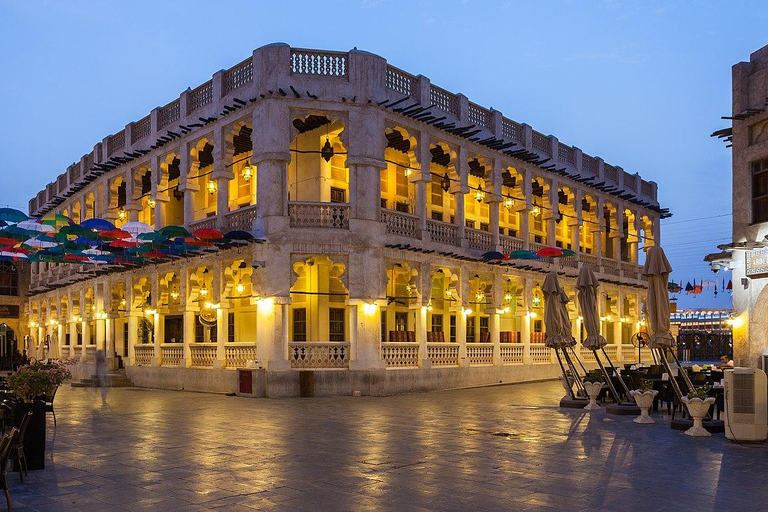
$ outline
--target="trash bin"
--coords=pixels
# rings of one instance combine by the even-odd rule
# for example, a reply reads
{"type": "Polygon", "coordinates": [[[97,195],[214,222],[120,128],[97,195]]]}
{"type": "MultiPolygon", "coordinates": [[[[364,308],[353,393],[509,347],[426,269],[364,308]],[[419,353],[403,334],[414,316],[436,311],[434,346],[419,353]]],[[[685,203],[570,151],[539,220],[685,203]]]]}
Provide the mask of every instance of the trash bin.
{"type": "Polygon", "coordinates": [[[314,371],[300,371],[299,375],[300,397],[314,397],[314,371]]]}
{"type": "Polygon", "coordinates": [[[253,374],[252,370],[248,369],[238,369],[239,390],[240,394],[253,394],[253,374]]]}

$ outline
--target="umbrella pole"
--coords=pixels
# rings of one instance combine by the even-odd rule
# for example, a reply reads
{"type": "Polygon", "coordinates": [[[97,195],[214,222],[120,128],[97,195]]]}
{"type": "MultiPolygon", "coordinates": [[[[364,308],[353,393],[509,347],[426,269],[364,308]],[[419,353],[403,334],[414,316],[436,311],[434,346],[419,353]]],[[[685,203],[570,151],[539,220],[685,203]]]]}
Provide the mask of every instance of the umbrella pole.
{"type": "Polygon", "coordinates": [[[630,393],[630,391],[623,378],[621,377],[620,372],[617,372],[615,367],[613,364],[603,346],[601,349],[609,365],[613,368],[614,372],[622,386],[629,400],[632,401],[632,396],[630,393]]]}
{"type": "Polygon", "coordinates": [[[574,381],[580,394],[585,397],[587,396],[581,377],[567,352],[567,348],[562,346],[562,351],[565,359],[574,377],[574,381]]]}
{"type": "MultiPolygon", "coordinates": [[[[566,383],[568,383],[568,377],[567,372],[563,364],[559,353],[557,348],[554,348],[557,358],[558,362],[561,368],[562,373],[566,383]]],[[[571,396],[571,398],[575,400],[575,395],[571,386],[568,386],[568,391],[571,396]]],[[[575,383],[575,377],[574,380],[575,383]]]]}
{"type": "Polygon", "coordinates": [[[616,404],[620,404],[621,402],[620,398],[606,369],[598,355],[596,350],[593,351],[594,356],[599,366],[607,384],[616,404]]]}
{"type": "MultiPolygon", "coordinates": [[[[587,371],[584,366],[580,360],[580,359],[575,351],[572,346],[568,348],[570,348],[576,360],[579,364],[581,368],[585,375],[586,375],[587,371]]],[[[567,350],[567,348],[564,348],[564,350],[567,350]]]]}
{"type": "MultiPolygon", "coordinates": [[[[682,367],[674,351],[669,347],[669,351],[678,367],[679,371],[683,376],[683,380],[685,381],[689,391],[693,391],[694,387],[687,372],[682,367]]],[[[663,358],[666,360],[666,357],[663,358]]],[[[663,349],[666,350],[668,349],[663,349]]]]}
{"type": "MultiPolygon", "coordinates": [[[[682,404],[682,397],[683,395],[676,379],[672,372],[669,364],[665,357],[662,357],[661,360],[664,367],[669,377],[669,380],[672,386],[678,400],[678,402],[682,404]]],[[[651,349],[654,350],[659,350],[663,354],[663,349],[651,349]]]]}

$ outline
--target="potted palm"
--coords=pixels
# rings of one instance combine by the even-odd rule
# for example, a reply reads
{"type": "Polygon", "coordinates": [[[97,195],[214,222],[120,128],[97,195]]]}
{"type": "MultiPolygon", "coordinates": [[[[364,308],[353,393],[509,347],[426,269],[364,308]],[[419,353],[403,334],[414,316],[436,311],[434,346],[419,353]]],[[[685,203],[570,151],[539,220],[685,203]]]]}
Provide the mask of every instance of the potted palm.
{"type": "Polygon", "coordinates": [[[689,392],[687,396],[682,397],[682,401],[684,402],[693,421],[693,426],[684,432],[686,435],[698,437],[707,437],[712,435],[702,426],[702,419],[707,413],[714,402],[716,398],[707,396],[712,386],[701,386],[695,388],[689,392]]]}
{"type": "Polygon", "coordinates": [[[636,405],[641,409],[641,415],[633,420],[635,423],[642,424],[654,424],[655,422],[649,415],[649,410],[653,403],[654,399],[658,393],[658,391],[652,389],[653,382],[644,379],[641,380],[639,389],[631,390],[630,393],[634,398],[636,405]]]}
{"type": "Polygon", "coordinates": [[[601,374],[593,373],[587,373],[582,380],[590,402],[584,407],[584,410],[592,411],[593,410],[599,410],[600,406],[596,402],[596,400],[599,395],[605,380],[601,374]]]}
{"type": "Polygon", "coordinates": [[[45,405],[45,396],[52,394],[56,388],[71,378],[71,374],[66,363],[54,360],[42,361],[33,360],[30,364],[22,366],[8,377],[8,386],[15,398],[11,407],[17,425],[28,411],[33,412],[26,430],[23,444],[28,470],[44,469],[46,420],[45,405]]]}

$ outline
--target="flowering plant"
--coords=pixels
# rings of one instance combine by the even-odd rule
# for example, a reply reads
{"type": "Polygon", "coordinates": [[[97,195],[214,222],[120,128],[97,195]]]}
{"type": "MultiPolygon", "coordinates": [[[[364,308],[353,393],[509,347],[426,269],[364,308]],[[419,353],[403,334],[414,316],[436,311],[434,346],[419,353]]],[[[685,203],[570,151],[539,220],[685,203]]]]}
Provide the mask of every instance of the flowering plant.
{"type": "Polygon", "coordinates": [[[35,361],[27,365],[22,366],[8,377],[8,385],[12,392],[24,402],[29,403],[39,397],[51,394],[60,385],[69,380],[72,376],[65,363],[53,360],[46,361],[35,361]]]}

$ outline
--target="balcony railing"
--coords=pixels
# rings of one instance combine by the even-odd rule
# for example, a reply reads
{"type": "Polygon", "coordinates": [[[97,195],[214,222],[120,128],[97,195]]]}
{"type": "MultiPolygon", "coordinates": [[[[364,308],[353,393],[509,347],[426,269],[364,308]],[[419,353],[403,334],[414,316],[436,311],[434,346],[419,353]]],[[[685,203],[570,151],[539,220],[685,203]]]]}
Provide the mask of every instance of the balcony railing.
{"type": "Polygon", "coordinates": [[[472,365],[491,365],[494,363],[493,356],[493,351],[494,343],[467,343],[467,355],[471,366],[472,365]]]}
{"type": "Polygon", "coordinates": [[[183,357],[183,345],[175,343],[173,344],[161,344],[161,365],[165,367],[178,367],[183,357]]]}
{"type": "Polygon", "coordinates": [[[315,368],[330,369],[334,368],[345,369],[349,367],[349,342],[291,342],[289,345],[289,357],[292,368],[315,368]]]}
{"type": "Polygon", "coordinates": [[[431,366],[458,366],[459,362],[459,345],[456,343],[427,343],[427,356],[431,361],[431,366]]]}
{"type": "Polygon", "coordinates": [[[257,347],[256,343],[248,342],[235,342],[225,344],[225,366],[228,368],[246,367],[247,361],[253,361],[257,360],[257,347]]]}
{"type": "Polygon", "coordinates": [[[216,344],[210,343],[191,343],[190,345],[191,366],[196,367],[213,367],[217,356],[217,348],[216,344]]]}
{"type": "Polygon", "coordinates": [[[468,245],[470,248],[484,251],[490,251],[494,249],[493,238],[490,232],[468,228],[465,231],[465,236],[468,241],[468,245]]]}
{"type": "Polygon", "coordinates": [[[502,249],[503,253],[510,253],[518,250],[522,250],[524,246],[523,240],[507,236],[500,235],[500,242],[502,249]]]}
{"type": "Polygon", "coordinates": [[[523,364],[524,360],[524,346],[521,344],[502,344],[500,348],[501,348],[501,357],[503,364],[523,364]]]}
{"type": "Polygon", "coordinates": [[[392,368],[409,368],[418,367],[419,361],[419,343],[393,342],[385,342],[381,344],[381,357],[386,363],[387,367],[392,368]]]}
{"type": "Polygon", "coordinates": [[[414,238],[418,238],[418,225],[419,217],[414,215],[394,211],[386,209],[381,209],[381,220],[386,226],[386,232],[390,234],[414,238]]]}
{"type": "Polygon", "coordinates": [[[225,215],[224,222],[225,231],[230,231],[239,230],[249,232],[252,230],[253,222],[255,221],[257,212],[256,205],[250,205],[229,213],[225,215]]]}
{"type": "Polygon", "coordinates": [[[427,220],[427,228],[432,241],[457,246],[461,244],[458,236],[458,227],[455,225],[433,220],[427,220]]]}
{"type": "Polygon", "coordinates": [[[151,365],[151,360],[154,356],[154,344],[136,344],[134,346],[135,360],[134,365],[151,365]]]}
{"type": "Polygon", "coordinates": [[[535,344],[531,343],[530,348],[530,356],[533,364],[550,364],[552,361],[552,349],[542,344],[535,344]]]}
{"type": "Polygon", "coordinates": [[[289,204],[290,227],[326,228],[349,229],[349,224],[350,208],[349,204],[343,203],[299,202],[293,202],[289,204]]]}

